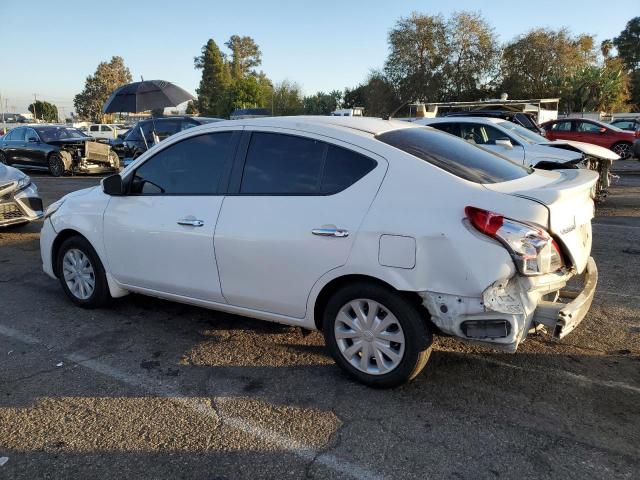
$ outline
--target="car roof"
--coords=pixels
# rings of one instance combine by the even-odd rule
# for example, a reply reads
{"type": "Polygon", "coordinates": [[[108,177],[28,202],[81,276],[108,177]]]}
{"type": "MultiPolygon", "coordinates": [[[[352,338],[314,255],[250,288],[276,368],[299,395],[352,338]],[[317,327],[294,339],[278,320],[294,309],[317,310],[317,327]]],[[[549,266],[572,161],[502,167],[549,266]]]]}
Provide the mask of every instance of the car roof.
{"type": "Polygon", "coordinates": [[[362,132],[375,135],[389,131],[404,128],[415,128],[420,126],[420,125],[398,120],[384,120],[379,118],[369,117],[354,117],[321,116],[313,116],[265,117],[248,119],[232,120],[216,123],[217,126],[229,125],[274,127],[292,129],[308,129],[311,127],[321,127],[362,132]]]}
{"type": "Polygon", "coordinates": [[[499,124],[507,122],[507,120],[501,118],[491,117],[455,116],[447,117],[427,118],[418,120],[418,122],[422,122],[427,125],[435,123],[450,123],[455,122],[474,123],[495,124],[499,124]]]}

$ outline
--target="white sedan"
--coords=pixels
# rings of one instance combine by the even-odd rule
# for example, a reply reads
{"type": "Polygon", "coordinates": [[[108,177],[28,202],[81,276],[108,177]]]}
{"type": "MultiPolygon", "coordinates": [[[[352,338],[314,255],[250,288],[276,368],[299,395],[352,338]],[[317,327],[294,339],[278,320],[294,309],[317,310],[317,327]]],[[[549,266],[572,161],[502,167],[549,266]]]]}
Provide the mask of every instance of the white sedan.
{"type": "Polygon", "coordinates": [[[323,332],[329,351],[340,366],[359,381],[378,387],[393,387],[414,378],[428,361],[433,334],[448,334],[513,352],[535,324],[548,324],[555,339],[564,337],[585,317],[594,294],[598,271],[590,256],[593,203],[589,193],[598,175],[586,170],[532,171],[452,136],[427,127],[402,122],[350,117],[284,117],[218,122],[183,131],[150,149],[120,174],[105,178],[101,186],[78,191],[64,197],[47,210],[41,237],[41,252],[44,271],[60,282],[67,296],[77,305],[90,308],[105,305],[109,299],[134,292],[323,332]],[[557,294],[575,274],[583,277],[582,291],[569,303],[556,302],[557,294]]]}

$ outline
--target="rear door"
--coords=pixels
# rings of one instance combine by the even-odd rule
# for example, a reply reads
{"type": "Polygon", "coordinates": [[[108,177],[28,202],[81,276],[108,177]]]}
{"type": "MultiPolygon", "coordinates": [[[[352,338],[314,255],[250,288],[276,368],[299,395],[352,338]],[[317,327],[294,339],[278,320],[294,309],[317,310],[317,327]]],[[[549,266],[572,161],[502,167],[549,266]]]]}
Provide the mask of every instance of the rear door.
{"type": "Polygon", "coordinates": [[[246,308],[300,318],[305,317],[307,298],[314,284],[325,273],[346,263],[359,228],[386,172],[387,164],[384,159],[354,146],[308,133],[257,128],[251,132],[245,132],[229,193],[221,209],[215,236],[215,247],[223,294],[228,303],[246,308]]]}
{"type": "Polygon", "coordinates": [[[241,134],[240,129],[194,135],[167,146],[148,159],[133,172],[129,195],[111,197],[104,215],[104,241],[110,270],[118,282],[126,285],[213,302],[223,302],[214,251],[214,232],[237,143],[241,134]]]}

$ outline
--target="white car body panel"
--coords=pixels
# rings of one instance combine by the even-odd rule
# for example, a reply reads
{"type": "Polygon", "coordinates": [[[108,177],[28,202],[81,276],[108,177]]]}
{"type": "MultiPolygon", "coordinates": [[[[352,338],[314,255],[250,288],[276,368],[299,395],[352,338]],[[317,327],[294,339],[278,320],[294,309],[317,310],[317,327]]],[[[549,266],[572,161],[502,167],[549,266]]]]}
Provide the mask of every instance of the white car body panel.
{"type": "Polygon", "coordinates": [[[507,337],[491,341],[513,351],[525,336],[542,295],[561,288],[574,271],[529,277],[519,274],[505,246],[475,230],[465,218],[465,206],[474,206],[553,231],[564,245],[579,272],[584,270],[590,251],[590,222],[594,207],[588,192],[595,181],[593,172],[573,169],[573,173],[539,172],[508,182],[483,185],[467,181],[374,138],[375,133],[419,126],[401,122],[349,117],[283,117],[219,122],[183,131],[145,153],[121,173],[125,177],[159,150],[185,138],[207,132],[242,129],[299,134],[349,148],[374,158],[379,165],[364,177],[338,194],[323,196],[203,196],[111,197],[98,188],[71,193],[43,227],[41,246],[44,270],[54,276],[51,253],[56,236],[66,230],[79,232],[94,246],[107,272],[110,291],[114,297],[133,291],[247,316],[314,329],[318,327],[314,309],[318,296],[330,282],[348,275],[371,276],[398,290],[419,294],[431,316],[431,321],[444,332],[464,337],[460,324],[469,318],[506,318],[515,326],[507,337]],[[331,224],[349,231],[349,237],[338,238],[313,235],[310,230],[331,224]],[[205,226],[196,232],[175,223],[188,214],[205,221],[205,226]],[[503,304],[505,288],[517,289],[517,306],[503,304]],[[390,237],[398,252],[386,244],[390,237]],[[583,234],[588,227],[588,242],[583,234]]]}

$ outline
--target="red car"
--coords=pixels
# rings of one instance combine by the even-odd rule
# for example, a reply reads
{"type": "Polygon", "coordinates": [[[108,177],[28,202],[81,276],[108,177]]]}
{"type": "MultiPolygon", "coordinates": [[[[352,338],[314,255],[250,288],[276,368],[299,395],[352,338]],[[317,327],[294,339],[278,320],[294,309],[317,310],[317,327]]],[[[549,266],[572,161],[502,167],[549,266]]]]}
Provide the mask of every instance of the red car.
{"type": "Polygon", "coordinates": [[[622,158],[628,158],[632,153],[632,148],[633,144],[640,136],[640,132],[636,132],[626,131],[614,126],[599,121],[586,119],[559,119],[546,122],[541,125],[545,132],[546,138],[550,140],[568,140],[579,141],[598,145],[612,150],[622,158]]]}

